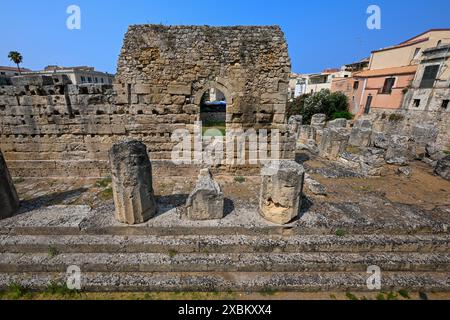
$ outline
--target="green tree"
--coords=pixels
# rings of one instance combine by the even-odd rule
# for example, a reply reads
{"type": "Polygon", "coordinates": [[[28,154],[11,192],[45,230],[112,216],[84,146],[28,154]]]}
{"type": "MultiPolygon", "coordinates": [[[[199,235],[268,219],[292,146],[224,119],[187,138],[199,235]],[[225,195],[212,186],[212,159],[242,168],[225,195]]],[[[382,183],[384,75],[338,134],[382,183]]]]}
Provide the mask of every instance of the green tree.
{"type": "Polygon", "coordinates": [[[20,63],[22,63],[23,59],[22,54],[16,51],[12,51],[8,53],[8,58],[17,65],[19,73],[21,74],[20,63]]]}
{"type": "Polygon", "coordinates": [[[349,105],[347,96],[341,92],[332,92],[327,89],[315,93],[298,97],[292,102],[288,104],[288,116],[299,114],[303,116],[304,123],[309,123],[314,114],[322,113],[326,115],[328,120],[332,120],[338,117],[343,117],[348,119],[353,117],[348,111],[349,105]]]}
{"type": "Polygon", "coordinates": [[[286,110],[287,119],[294,115],[298,115],[302,114],[302,110],[304,105],[305,99],[309,97],[311,95],[309,94],[304,94],[294,99],[293,100],[292,102],[288,102],[286,110]]]}

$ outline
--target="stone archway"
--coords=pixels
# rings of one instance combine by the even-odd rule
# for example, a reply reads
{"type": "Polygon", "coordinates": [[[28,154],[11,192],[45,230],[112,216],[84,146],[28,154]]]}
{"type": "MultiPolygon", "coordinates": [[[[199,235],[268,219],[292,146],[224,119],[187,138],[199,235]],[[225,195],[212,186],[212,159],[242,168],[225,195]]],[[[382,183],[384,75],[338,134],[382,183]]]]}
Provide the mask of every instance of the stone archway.
{"type": "Polygon", "coordinates": [[[285,109],[287,98],[287,85],[291,69],[287,46],[283,32],[276,26],[246,26],[226,27],[137,25],[129,27],[119,59],[116,80],[117,95],[116,105],[125,105],[143,110],[143,114],[137,116],[138,124],[130,129],[131,134],[144,134],[151,137],[148,145],[150,152],[160,159],[169,159],[176,142],[170,141],[162,141],[161,136],[170,138],[175,130],[183,130],[193,131],[193,124],[200,119],[199,106],[204,92],[213,87],[224,93],[227,102],[226,111],[226,129],[235,129],[280,130],[286,136],[285,109]]]}
{"type": "Polygon", "coordinates": [[[224,85],[224,82],[214,81],[209,81],[204,84],[196,92],[193,97],[193,102],[198,108],[198,112],[197,121],[201,121],[201,112],[200,107],[202,100],[202,98],[207,91],[211,89],[215,89],[224,94],[226,103],[225,116],[224,120],[226,129],[228,129],[231,123],[232,119],[233,105],[234,99],[230,92],[232,92],[228,87],[224,85]]]}

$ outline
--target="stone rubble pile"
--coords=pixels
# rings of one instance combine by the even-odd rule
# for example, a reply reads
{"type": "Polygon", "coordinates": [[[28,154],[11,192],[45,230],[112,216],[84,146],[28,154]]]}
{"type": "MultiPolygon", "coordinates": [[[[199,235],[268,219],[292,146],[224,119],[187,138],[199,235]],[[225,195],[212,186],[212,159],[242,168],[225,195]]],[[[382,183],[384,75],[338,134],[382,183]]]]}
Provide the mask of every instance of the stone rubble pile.
{"type": "MultiPolygon", "coordinates": [[[[310,126],[304,124],[297,126],[297,150],[306,150],[321,157],[341,163],[364,176],[377,176],[381,174],[384,163],[401,166],[406,166],[415,160],[420,160],[436,168],[434,172],[447,180],[445,153],[442,146],[436,143],[439,132],[432,124],[414,124],[411,135],[399,134],[388,134],[374,130],[371,121],[366,119],[356,120],[350,128],[349,123],[346,119],[337,119],[326,123],[326,116],[322,114],[317,114],[312,117],[310,126]]],[[[407,175],[411,173],[406,170],[401,170],[403,174],[407,175]]]]}

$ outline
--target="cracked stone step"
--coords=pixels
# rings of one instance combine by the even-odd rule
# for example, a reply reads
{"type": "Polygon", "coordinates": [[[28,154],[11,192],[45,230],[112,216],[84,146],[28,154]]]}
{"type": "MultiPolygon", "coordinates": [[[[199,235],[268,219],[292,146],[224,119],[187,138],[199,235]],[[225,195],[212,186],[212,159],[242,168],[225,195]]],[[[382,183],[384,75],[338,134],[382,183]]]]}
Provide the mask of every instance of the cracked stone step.
{"type": "Polygon", "coordinates": [[[133,253],[117,253],[113,254],[101,253],[88,253],[60,254],[53,257],[45,253],[24,254],[0,253],[0,272],[62,272],[72,265],[80,266],[84,272],[180,272],[184,271],[199,272],[264,272],[268,271],[275,272],[326,271],[339,272],[366,271],[368,266],[377,265],[384,271],[450,271],[450,254],[446,253],[273,253],[215,254],[193,253],[189,254],[133,253]]]}
{"type": "Polygon", "coordinates": [[[429,235],[405,236],[376,235],[339,237],[339,236],[316,235],[284,237],[280,236],[167,236],[113,236],[103,235],[63,236],[22,236],[0,235],[0,252],[9,253],[47,253],[51,247],[60,253],[167,253],[171,251],[179,253],[219,253],[288,252],[384,252],[441,252],[450,253],[450,236],[433,236],[429,235]]]}
{"type": "MultiPolygon", "coordinates": [[[[195,273],[179,272],[148,273],[144,272],[116,272],[112,273],[94,272],[84,272],[81,276],[82,291],[137,292],[142,291],[147,292],[170,291],[216,291],[255,292],[269,289],[288,292],[346,291],[363,292],[369,291],[366,284],[368,275],[364,272],[341,273],[337,272],[233,272],[229,273],[209,272],[199,272],[195,273]]],[[[403,289],[414,291],[439,291],[446,292],[450,291],[450,273],[428,272],[383,272],[381,281],[382,291],[397,291],[403,289]]],[[[0,273],[0,289],[6,289],[10,284],[15,283],[32,290],[45,290],[51,282],[62,284],[66,282],[67,276],[65,272],[60,273],[45,272],[41,273],[0,273]]]]}

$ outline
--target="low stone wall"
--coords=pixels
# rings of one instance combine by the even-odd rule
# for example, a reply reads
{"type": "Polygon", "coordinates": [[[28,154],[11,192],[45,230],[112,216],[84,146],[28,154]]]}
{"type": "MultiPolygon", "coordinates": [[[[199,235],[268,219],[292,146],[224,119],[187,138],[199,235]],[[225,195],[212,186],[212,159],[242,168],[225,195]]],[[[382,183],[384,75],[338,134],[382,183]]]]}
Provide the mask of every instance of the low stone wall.
{"type": "Polygon", "coordinates": [[[412,135],[415,125],[424,125],[428,124],[434,126],[437,131],[436,143],[440,145],[445,150],[450,150],[450,111],[444,110],[416,110],[410,109],[406,110],[402,109],[398,110],[382,109],[372,109],[369,115],[363,117],[371,120],[376,131],[383,132],[389,135],[393,134],[412,135]]]}
{"type": "MultiPolygon", "coordinates": [[[[193,133],[193,124],[198,118],[199,108],[186,110],[182,113],[175,114],[168,108],[121,104],[112,85],[79,85],[65,84],[50,77],[17,78],[15,85],[0,86],[0,148],[4,154],[13,176],[32,177],[64,177],[68,176],[87,177],[100,177],[108,175],[107,156],[108,151],[114,143],[127,137],[139,140],[146,144],[152,160],[165,160],[160,163],[170,163],[172,148],[179,142],[172,142],[171,137],[175,129],[186,129],[193,133]]],[[[287,141],[288,132],[282,131],[282,140],[287,141]]]]}

